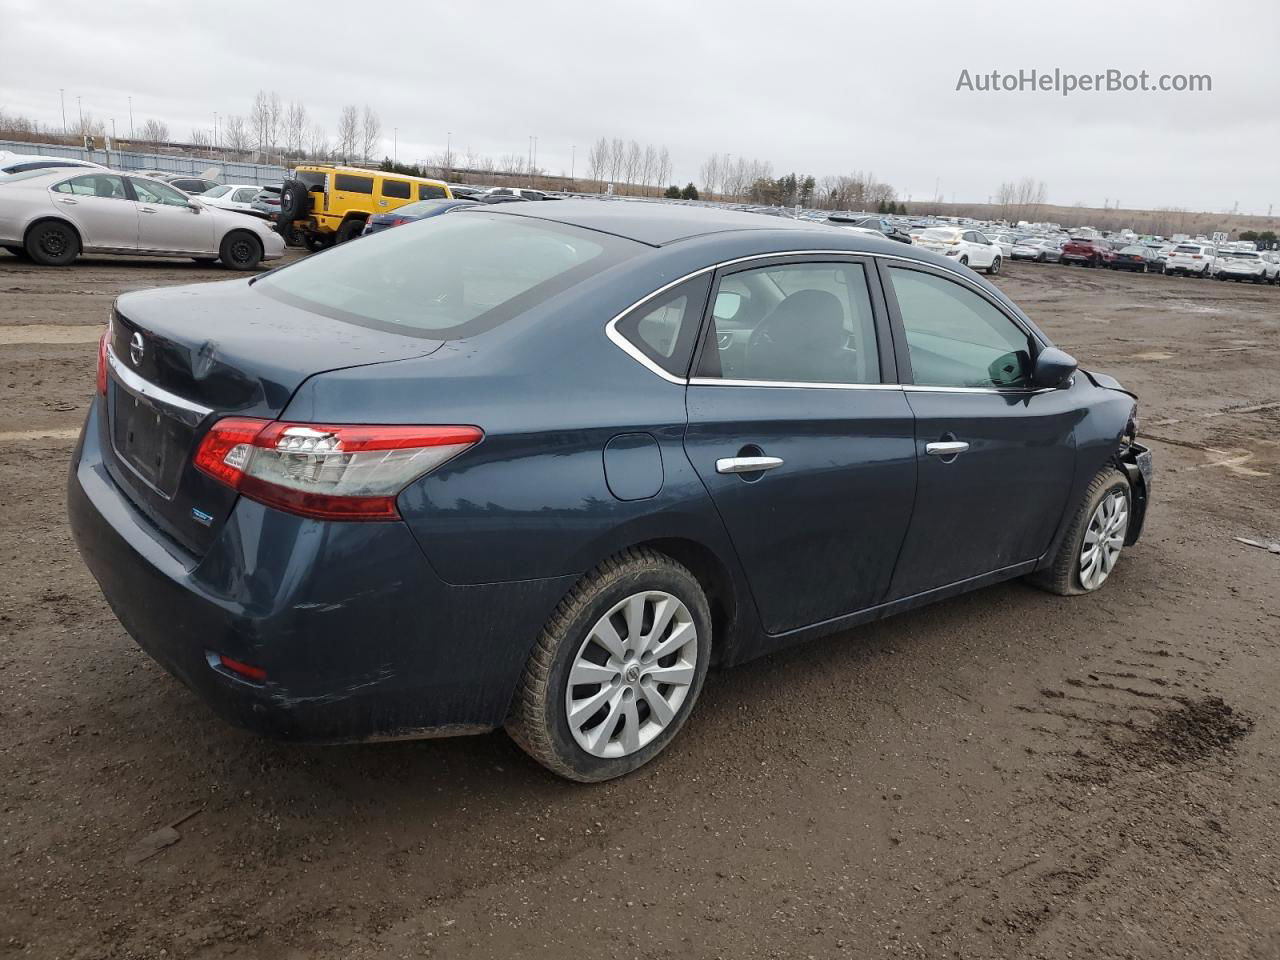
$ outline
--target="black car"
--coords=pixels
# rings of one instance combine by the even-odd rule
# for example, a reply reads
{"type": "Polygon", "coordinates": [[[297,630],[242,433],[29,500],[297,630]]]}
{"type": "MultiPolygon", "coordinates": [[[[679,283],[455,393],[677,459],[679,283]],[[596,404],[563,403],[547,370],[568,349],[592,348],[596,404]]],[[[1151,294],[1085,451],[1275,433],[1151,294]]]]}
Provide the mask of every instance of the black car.
{"type": "Polygon", "coordinates": [[[1156,249],[1143,244],[1132,244],[1118,248],[1107,265],[1112,269],[1139,272],[1164,272],[1164,263],[1158,257],[1156,249]]]}
{"type": "MultiPolygon", "coordinates": [[[[639,768],[673,740],[694,707],[708,670],[1023,575],[1058,595],[1101,589],[1142,528],[1152,479],[1150,453],[1136,440],[1137,400],[1110,376],[1078,368],[1002,291],[952,260],[854,231],[695,206],[567,200],[459,208],[244,280],[123,293],[100,346],[97,390],[71,464],[67,503],[76,544],[122,623],[148,653],[232,722],[283,738],[341,742],[476,733],[503,727],[539,762],[573,780],[600,781],[639,768]]],[[[1018,643],[1052,639],[1029,629],[1018,643]]]]}
{"type": "Polygon", "coordinates": [[[835,214],[827,218],[827,222],[834,225],[846,227],[857,227],[876,230],[880,232],[889,239],[910,245],[912,241],[910,234],[885,217],[876,215],[862,215],[852,216],[835,214]]]}
{"type": "Polygon", "coordinates": [[[435,199],[418,201],[406,204],[391,212],[372,214],[367,220],[361,235],[366,236],[383,230],[439,215],[459,207],[474,206],[478,201],[461,198],[452,199],[435,199]]]}

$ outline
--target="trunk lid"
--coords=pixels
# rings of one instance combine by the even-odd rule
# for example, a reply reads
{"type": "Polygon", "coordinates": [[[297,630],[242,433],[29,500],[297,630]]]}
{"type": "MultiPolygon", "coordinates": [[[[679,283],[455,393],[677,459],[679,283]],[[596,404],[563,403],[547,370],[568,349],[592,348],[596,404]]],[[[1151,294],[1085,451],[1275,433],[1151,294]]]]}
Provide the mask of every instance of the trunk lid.
{"type": "Polygon", "coordinates": [[[113,311],[109,384],[99,426],[110,472],[132,501],[166,535],[192,554],[203,555],[232,507],[238,494],[195,469],[191,461],[200,440],[213,421],[227,415],[276,418],[304,380],[318,373],[427,355],[439,348],[441,341],[370,329],[312,313],[254,292],[249,280],[123,294],[113,311]]]}

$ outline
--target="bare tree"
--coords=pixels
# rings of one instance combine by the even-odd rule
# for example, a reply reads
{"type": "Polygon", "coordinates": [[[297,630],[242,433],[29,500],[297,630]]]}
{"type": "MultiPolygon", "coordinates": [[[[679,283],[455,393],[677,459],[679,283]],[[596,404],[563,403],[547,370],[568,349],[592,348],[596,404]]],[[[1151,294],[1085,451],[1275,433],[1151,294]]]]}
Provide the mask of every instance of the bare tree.
{"type": "Polygon", "coordinates": [[[156,119],[149,119],[140,127],[139,140],[154,145],[169,142],[169,129],[167,123],[156,119]]]}
{"type": "Polygon", "coordinates": [[[236,153],[246,153],[252,149],[254,142],[253,134],[250,126],[242,115],[232,115],[225,118],[221,132],[224,145],[230,150],[236,153]]]}
{"type": "Polygon", "coordinates": [[[265,154],[269,148],[270,127],[271,123],[270,116],[271,109],[269,94],[264,90],[259,90],[256,94],[250,111],[249,122],[254,140],[259,153],[265,154]]]}
{"type": "Polygon", "coordinates": [[[212,146],[212,135],[211,131],[197,128],[192,131],[190,138],[190,143],[200,150],[208,151],[212,146]]]}
{"type": "Polygon", "coordinates": [[[317,123],[312,125],[307,135],[306,151],[313,159],[324,159],[328,157],[331,151],[329,139],[323,127],[317,123]]]}
{"type": "Polygon", "coordinates": [[[381,136],[381,122],[379,116],[367,103],[363,108],[362,125],[362,153],[366,162],[370,161],[375,150],[378,146],[381,136]]]}
{"type": "Polygon", "coordinates": [[[285,131],[284,140],[286,152],[299,157],[303,152],[307,131],[308,118],[305,105],[298,101],[291,101],[287,109],[284,123],[285,131]]]}
{"type": "Polygon", "coordinates": [[[356,155],[359,136],[360,116],[359,108],[353,105],[343,106],[339,117],[338,128],[338,143],[337,148],[343,159],[349,160],[356,155]]]}

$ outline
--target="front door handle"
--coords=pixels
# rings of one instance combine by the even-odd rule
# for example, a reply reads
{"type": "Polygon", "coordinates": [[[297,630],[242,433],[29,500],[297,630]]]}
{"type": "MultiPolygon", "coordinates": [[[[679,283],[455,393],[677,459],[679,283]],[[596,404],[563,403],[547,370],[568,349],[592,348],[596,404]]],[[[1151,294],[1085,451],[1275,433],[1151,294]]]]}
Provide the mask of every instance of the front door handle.
{"type": "Polygon", "coordinates": [[[153,214],[157,211],[153,208],[144,206],[139,209],[141,213],[153,214]]]}
{"type": "Polygon", "coordinates": [[[762,472],[781,466],[784,462],[781,458],[764,456],[748,456],[746,457],[720,458],[716,462],[716,472],[722,474],[737,474],[762,472]]]}
{"type": "Polygon", "coordinates": [[[953,457],[965,452],[969,449],[969,443],[962,441],[939,441],[926,444],[926,454],[942,457],[953,457]]]}

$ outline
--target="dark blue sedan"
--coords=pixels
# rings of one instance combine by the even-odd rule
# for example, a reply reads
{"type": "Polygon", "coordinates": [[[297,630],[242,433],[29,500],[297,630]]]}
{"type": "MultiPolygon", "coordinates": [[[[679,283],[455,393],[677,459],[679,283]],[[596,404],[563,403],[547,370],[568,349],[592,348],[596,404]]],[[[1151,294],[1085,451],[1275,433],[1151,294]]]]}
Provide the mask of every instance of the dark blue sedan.
{"type": "Polygon", "coordinates": [[[413,202],[402,206],[393,211],[373,214],[367,219],[361,236],[366,236],[393,227],[400,226],[439,215],[459,207],[475,205],[478,201],[460,198],[451,199],[432,199],[413,202]]]}
{"type": "Polygon", "coordinates": [[[277,737],[335,742],[507,730],[533,757],[563,776],[593,782],[633,771],[666,747],[693,709],[707,671],[1008,578],[1027,576],[1059,595],[1096,591],[1141,531],[1151,484],[1150,453],[1136,441],[1136,398],[1107,376],[1078,369],[1005,295],[962,265],[900,244],[821,225],[676,205],[572,200],[472,207],[347,245],[255,278],[122,295],[101,346],[98,391],[69,473],[69,519],[81,552],[122,624],[151,655],[231,721],[277,737]]]}

